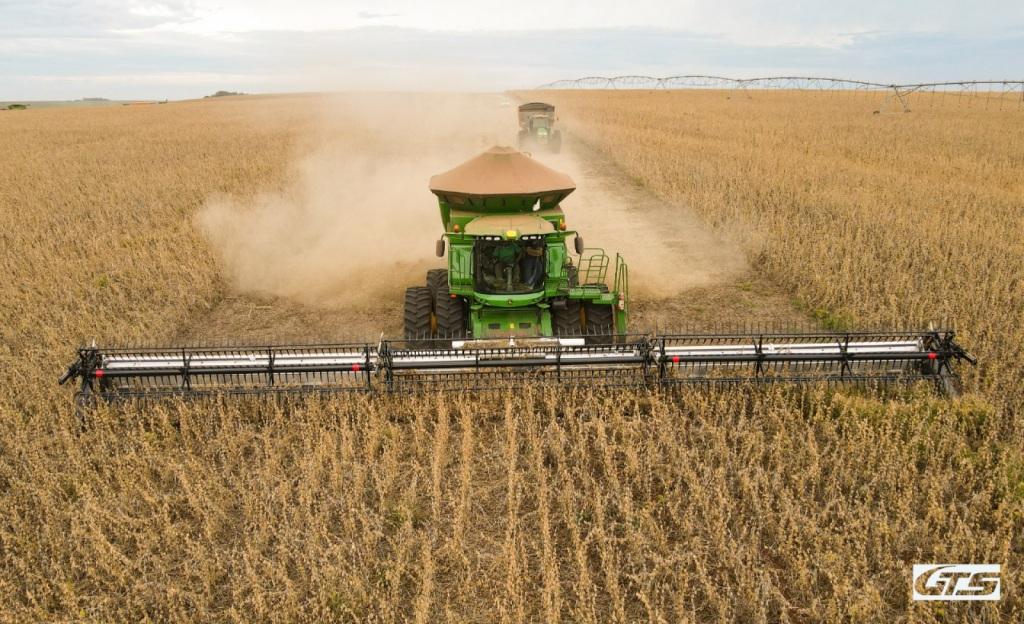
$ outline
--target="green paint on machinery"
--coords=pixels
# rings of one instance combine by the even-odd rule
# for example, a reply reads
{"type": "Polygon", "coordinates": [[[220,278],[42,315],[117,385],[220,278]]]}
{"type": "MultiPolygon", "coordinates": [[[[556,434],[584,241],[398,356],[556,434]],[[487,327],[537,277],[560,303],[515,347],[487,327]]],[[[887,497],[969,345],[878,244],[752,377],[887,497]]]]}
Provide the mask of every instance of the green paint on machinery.
{"type": "Polygon", "coordinates": [[[568,228],[561,202],[576,188],[572,179],[511,148],[497,146],[430,180],[430,190],[437,196],[444,235],[437,245],[437,256],[448,258],[448,268],[429,271],[425,286],[410,287],[406,293],[404,315],[406,338],[482,339],[589,335],[594,342],[609,342],[627,333],[628,309],[628,267],[620,255],[613,258],[600,249],[585,249],[580,234],[568,228]]]}
{"type": "Polygon", "coordinates": [[[520,129],[518,137],[518,144],[520,149],[527,149],[535,146],[556,153],[560,152],[561,144],[561,131],[554,128],[556,119],[554,106],[546,103],[538,102],[529,102],[518,107],[518,117],[520,129]]]}

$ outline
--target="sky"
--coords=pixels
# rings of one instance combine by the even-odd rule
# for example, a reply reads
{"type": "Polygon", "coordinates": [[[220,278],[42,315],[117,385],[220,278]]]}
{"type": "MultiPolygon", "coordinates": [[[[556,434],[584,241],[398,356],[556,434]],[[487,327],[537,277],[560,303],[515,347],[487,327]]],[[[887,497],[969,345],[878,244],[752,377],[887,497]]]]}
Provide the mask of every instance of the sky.
{"type": "Polygon", "coordinates": [[[652,75],[709,74],[739,77],[778,75],[819,75],[883,82],[910,82],[1024,78],[1024,0],[857,0],[757,2],[753,0],[568,0],[331,1],[327,0],[0,0],[0,101],[71,99],[100,96],[115,99],[184,99],[224,90],[254,93],[301,91],[372,90],[454,90],[495,91],[531,87],[558,79],[592,75],[652,75]]]}

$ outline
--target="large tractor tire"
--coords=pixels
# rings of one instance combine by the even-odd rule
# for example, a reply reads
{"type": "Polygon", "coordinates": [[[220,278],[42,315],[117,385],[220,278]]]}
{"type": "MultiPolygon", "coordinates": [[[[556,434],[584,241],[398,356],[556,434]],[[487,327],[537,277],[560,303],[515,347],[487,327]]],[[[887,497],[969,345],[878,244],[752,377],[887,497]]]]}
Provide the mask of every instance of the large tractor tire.
{"type": "Polygon", "coordinates": [[[555,130],[550,137],[548,146],[551,153],[559,153],[561,148],[562,140],[561,131],[555,130]]]}
{"type": "Polygon", "coordinates": [[[556,336],[577,336],[582,333],[581,310],[581,303],[577,300],[566,300],[566,306],[562,308],[552,306],[551,310],[552,322],[552,327],[556,336]]]}
{"type": "Polygon", "coordinates": [[[451,297],[446,284],[444,288],[435,294],[434,305],[437,329],[436,333],[437,337],[446,340],[460,340],[465,338],[467,333],[466,310],[465,304],[461,299],[451,297]]]}
{"type": "Polygon", "coordinates": [[[433,299],[428,288],[424,287],[410,287],[406,289],[404,307],[404,335],[407,340],[431,339],[433,332],[433,299]]]}
{"type": "Polygon", "coordinates": [[[585,328],[588,337],[588,341],[597,344],[609,344],[613,341],[614,325],[614,311],[611,305],[587,302],[584,306],[585,328]]]}
{"type": "Polygon", "coordinates": [[[448,279],[448,269],[432,269],[427,271],[426,284],[431,293],[432,297],[436,298],[439,293],[447,293],[449,288],[448,279]]]}
{"type": "Polygon", "coordinates": [[[520,130],[518,134],[518,139],[517,143],[519,151],[523,151],[524,147],[527,147],[529,142],[529,132],[525,130],[520,130]]]}

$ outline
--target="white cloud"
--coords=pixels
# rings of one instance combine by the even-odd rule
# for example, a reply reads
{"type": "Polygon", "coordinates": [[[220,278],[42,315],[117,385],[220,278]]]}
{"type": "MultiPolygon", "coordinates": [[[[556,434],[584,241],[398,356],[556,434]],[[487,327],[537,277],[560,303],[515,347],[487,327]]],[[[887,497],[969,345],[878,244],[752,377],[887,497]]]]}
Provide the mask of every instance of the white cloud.
{"type": "Polygon", "coordinates": [[[266,0],[0,0],[0,99],[77,97],[89,83],[111,97],[194,97],[208,92],[211,85],[229,90],[268,91],[362,88],[395,89],[501,89],[525,86],[585,74],[648,74],[711,73],[746,76],[768,73],[822,73],[885,81],[1003,77],[1020,73],[1016,60],[1024,50],[1024,4],[979,0],[968,8],[952,0],[933,0],[925,11],[919,4],[881,0],[840,1],[819,6],[804,0],[788,0],[768,6],[752,0],[671,3],[654,0],[569,2],[462,0],[430,5],[409,0],[357,1],[297,0],[289,4],[266,0]]]}
{"type": "Polygon", "coordinates": [[[357,27],[366,18],[385,19],[388,25],[436,31],[532,31],[634,27],[661,28],[718,35],[736,43],[776,45],[815,45],[834,46],[848,40],[849,35],[877,31],[919,32],[989,30],[1024,25],[1024,4],[1016,0],[974,0],[968,4],[960,0],[833,0],[827,3],[814,0],[781,0],[769,3],[763,0],[566,0],[555,2],[548,0],[448,0],[444,2],[423,2],[419,0],[304,0],[288,3],[271,0],[196,0],[193,10],[197,18],[178,25],[182,31],[198,33],[281,30],[314,31],[357,27]]]}
{"type": "Polygon", "coordinates": [[[358,12],[355,16],[359,19],[372,20],[376,20],[399,17],[400,13],[378,13],[376,12],[363,10],[358,12]]]}
{"type": "Polygon", "coordinates": [[[127,83],[132,83],[150,86],[176,87],[183,84],[209,87],[242,82],[255,85],[267,85],[275,83],[281,77],[272,75],[219,73],[211,72],[156,72],[139,74],[84,74],[25,76],[21,78],[27,83],[48,84],[104,87],[109,86],[117,86],[127,83]]]}
{"type": "Polygon", "coordinates": [[[68,37],[104,37],[117,30],[154,28],[169,23],[185,23],[195,19],[195,4],[189,0],[142,1],[136,0],[96,0],[88,2],[80,0],[0,0],[0,36],[8,38],[21,38],[33,36],[68,37]]]}

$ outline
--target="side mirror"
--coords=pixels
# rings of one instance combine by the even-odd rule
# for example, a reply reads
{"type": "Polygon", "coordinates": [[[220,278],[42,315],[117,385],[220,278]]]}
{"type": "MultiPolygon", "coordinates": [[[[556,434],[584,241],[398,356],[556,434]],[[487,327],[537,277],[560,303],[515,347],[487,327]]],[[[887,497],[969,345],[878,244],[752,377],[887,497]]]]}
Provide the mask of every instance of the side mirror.
{"type": "Polygon", "coordinates": [[[582,237],[577,234],[574,240],[574,245],[577,255],[581,255],[584,251],[584,243],[582,237]]]}
{"type": "Polygon", "coordinates": [[[437,240],[435,250],[436,256],[440,258],[444,256],[445,252],[445,243],[444,238],[437,240]]]}

